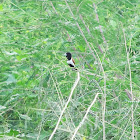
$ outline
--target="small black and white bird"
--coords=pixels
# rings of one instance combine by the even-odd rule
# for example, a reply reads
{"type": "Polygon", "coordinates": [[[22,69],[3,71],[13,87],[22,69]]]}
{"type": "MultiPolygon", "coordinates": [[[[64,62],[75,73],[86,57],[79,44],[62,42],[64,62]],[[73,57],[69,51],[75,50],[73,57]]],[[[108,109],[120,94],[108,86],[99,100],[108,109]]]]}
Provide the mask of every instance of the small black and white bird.
{"type": "MultiPolygon", "coordinates": [[[[72,54],[70,52],[66,52],[68,53],[65,53],[65,55],[67,59],[67,64],[71,67],[75,67],[75,63],[74,59],[72,58],[72,54]]],[[[74,70],[78,70],[75,68],[74,68],[74,70]]]]}

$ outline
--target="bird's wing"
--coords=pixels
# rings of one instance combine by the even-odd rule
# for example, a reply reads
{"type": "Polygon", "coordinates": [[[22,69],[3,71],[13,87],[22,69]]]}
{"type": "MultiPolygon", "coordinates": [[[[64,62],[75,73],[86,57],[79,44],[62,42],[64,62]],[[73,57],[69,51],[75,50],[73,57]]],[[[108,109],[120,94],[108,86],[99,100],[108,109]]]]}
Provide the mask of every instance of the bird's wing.
{"type": "Polygon", "coordinates": [[[72,60],[75,65],[75,62],[73,58],[72,59],[72,60]]]}

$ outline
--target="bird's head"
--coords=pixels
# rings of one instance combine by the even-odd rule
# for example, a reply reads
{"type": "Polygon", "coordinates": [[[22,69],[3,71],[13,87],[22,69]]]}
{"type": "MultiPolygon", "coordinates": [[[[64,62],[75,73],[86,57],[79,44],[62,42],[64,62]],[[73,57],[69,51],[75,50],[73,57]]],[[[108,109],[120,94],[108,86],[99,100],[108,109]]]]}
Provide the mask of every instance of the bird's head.
{"type": "Polygon", "coordinates": [[[66,52],[68,53],[65,53],[65,57],[66,56],[68,60],[70,60],[72,56],[70,52],[66,52]]]}

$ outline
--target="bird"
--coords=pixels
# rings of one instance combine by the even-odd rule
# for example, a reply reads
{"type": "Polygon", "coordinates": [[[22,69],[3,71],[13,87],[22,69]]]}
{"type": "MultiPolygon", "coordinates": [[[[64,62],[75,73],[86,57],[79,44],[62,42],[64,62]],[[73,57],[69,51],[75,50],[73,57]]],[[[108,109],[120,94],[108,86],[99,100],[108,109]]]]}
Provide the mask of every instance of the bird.
{"type": "Polygon", "coordinates": [[[68,53],[65,53],[65,55],[67,59],[67,63],[69,66],[74,68],[74,70],[78,70],[77,69],[73,67],[75,67],[75,62],[73,58],[72,59],[72,54],[70,52],[66,52],[68,53]]]}

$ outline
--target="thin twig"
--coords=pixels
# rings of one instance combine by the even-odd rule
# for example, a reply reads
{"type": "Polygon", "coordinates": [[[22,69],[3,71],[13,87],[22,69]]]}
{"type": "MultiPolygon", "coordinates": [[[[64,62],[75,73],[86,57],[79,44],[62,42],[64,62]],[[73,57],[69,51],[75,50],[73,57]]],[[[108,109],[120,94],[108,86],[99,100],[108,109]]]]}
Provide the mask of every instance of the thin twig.
{"type": "Polygon", "coordinates": [[[41,132],[44,119],[44,110],[42,113],[42,118],[39,126],[39,130],[37,138],[37,140],[41,139],[40,138],[40,136],[41,132]]]}
{"type": "MultiPolygon", "coordinates": [[[[106,102],[106,76],[101,62],[99,58],[99,55],[98,58],[100,62],[101,69],[103,73],[104,77],[104,93],[102,97],[102,119],[103,123],[102,121],[103,127],[103,140],[107,139],[106,138],[105,131],[105,116],[106,102]]],[[[76,22],[76,24],[79,30],[87,45],[92,53],[92,54],[95,59],[96,61],[97,59],[94,53],[95,49],[94,48],[94,52],[92,49],[89,44],[89,43],[86,38],[81,28],[74,15],[68,3],[67,4],[67,0],[65,0],[65,2],[67,6],[68,7],[71,14],[75,20],[76,22]]]]}
{"type": "Polygon", "coordinates": [[[96,54],[100,64],[101,69],[103,73],[104,79],[104,93],[102,97],[102,118],[103,132],[103,140],[107,139],[106,138],[105,129],[105,117],[106,103],[106,75],[101,61],[98,54],[94,48],[93,46],[94,51],[96,54]]]}
{"type": "Polygon", "coordinates": [[[77,128],[76,128],[72,137],[71,140],[73,140],[80,127],[81,127],[86,119],[89,112],[91,108],[95,102],[99,94],[100,94],[102,93],[97,93],[95,96],[94,100],[92,102],[88,108],[82,120],[79,124],[77,128]]]}
{"type": "MultiPolygon", "coordinates": [[[[122,22],[121,24],[123,29],[121,30],[123,30],[123,34],[125,43],[126,52],[127,56],[127,60],[129,69],[129,73],[130,83],[130,92],[132,100],[131,114],[132,124],[132,139],[134,140],[134,114],[133,109],[134,105],[133,107],[134,97],[132,91],[132,83],[131,70],[130,62],[129,57],[129,53],[127,49],[127,45],[126,40],[125,31],[123,27],[122,22]]],[[[131,45],[131,42],[130,43],[131,45]]]]}
{"type": "Polygon", "coordinates": [[[52,7],[56,14],[57,16],[58,14],[51,0],[50,2],[52,7]]]}
{"type": "Polygon", "coordinates": [[[127,89],[125,89],[125,91],[129,99],[132,101],[132,97],[130,91],[127,89]]]}
{"type": "MultiPolygon", "coordinates": [[[[91,33],[88,27],[83,19],[82,15],[79,15],[79,16],[85,27],[88,33],[91,37],[93,40],[94,38],[91,33]]],[[[103,51],[99,44],[96,43],[101,53],[103,53],[103,51]]]]}
{"type": "MultiPolygon", "coordinates": [[[[99,27],[103,40],[106,45],[107,45],[107,42],[104,36],[103,31],[101,25],[99,25],[99,27]]],[[[93,2],[93,4],[95,11],[96,15],[96,19],[98,22],[99,24],[99,18],[97,12],[97,10],[95,9],[97,9],[95,4],[93,2]]]]}
{"type": "Polygon", "coordinates": [[[51,72],[49,71],[51,70],[48,70],[49,72],[55,87],[60,101],[61,107],[63,104],[63,100],[64,102],[63,97],[61,91],[59,93],[57,86],[57,85],[53,77],[51,72]],[[62,97],[62,101],[61,99],[62,97]]]}
{"type": "Polygon", "coordinates": [[[71,90],[71,92],[69,96],[68,100],[65,105],[62,111],[61,112],[61,113],[57,122],[56,126],[51,135],[49,138],[49,140],[51,140],[53,137],[56,131],[57,130],[62,117],[70,101],[73,94],[74,90],[76,87],[80,79],[80,75],[78,71],[77,74],[77,78],[71,90]]]}
{"type": "Polygon", "coordinates": [[[94,53],[89,44],[89,43],[86,38],[78,22],[77,22],[75,17],[68,3],[67,4],[67,0],[65,0],[65,2],[67,6],[68,7],[71,14],[75,20],[76,22],[76,24],[79,30],[87,45],[92,53],[92,54],[96,61],[96,59],[97,59],[95,55],[94,54],[94,53]]]}

